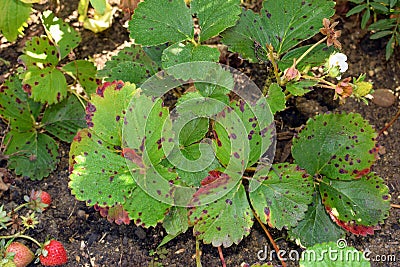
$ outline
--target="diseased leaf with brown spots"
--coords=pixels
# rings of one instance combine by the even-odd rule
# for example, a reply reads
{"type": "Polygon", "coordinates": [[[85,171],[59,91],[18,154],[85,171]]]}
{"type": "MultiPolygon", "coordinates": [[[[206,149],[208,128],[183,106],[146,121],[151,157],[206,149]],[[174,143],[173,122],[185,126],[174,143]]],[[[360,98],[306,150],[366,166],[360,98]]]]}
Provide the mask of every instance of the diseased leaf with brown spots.
{"type": "Polygon", "coordinates": [[[114,205],[116,203],[124,203],[127,197],[135,188],[136,184],[120,152],[112,145],[101,139],[90,130],[85,129],[78,132],[71,145],[70,154],[70,179],[69,186],[72,192],[78,200],[85,201],[90,205],[97,204],[102,207],[114,205]]]}
{"type": "Polygon", "coordinates": [[[194,207],[189,210],[189,220],[191,225],[193,225],[193,233],[206,244],[212,243],[211,244],[216,247],[221,246],[228,247],[232,245],[233,243],[238,244],[244,237],[248,235],[253,224],[253,217],[251,209],[249,205],[243,185],[239,183],[239,184],[221,198],[204,206],[200,206],[194,207]]]}
{"type": "Polygon", "coordinates": [[[268,175],[257,189],[249,194],[250,200],[255,211],[263,223],[267,223],[271,227],[279,228],[296,226],[299,221],[303,219],[310,203],[312,200],[312,193],[314,190],[312,177],[296,165],[292,164],[283,163],[273,165],[268,175]]]}
{"type": "Polygon", "coordinates": [[[376,140],[375,141],[376,134],[372,127],[358,114],[351,113],[347,114],[327,114],[319,115],[307,122],[306,126],[293,141],[292,154],[295,161],[299,166],[307,170],[310,175],[321,174],[331,179],[340,180],[350,180],[358,178],[360,172],[371,167],[375,161],[377,152],[375,148],[376,140]]]}
{"type": "Polygon", "coordinates": [[[313,199],[311,204],[309,206],[304,219],[299,222],[297,226],[289,229],[288,233],[290,238],[296,240],[296,243],[300,244],[303,247],[309,247],[319,243],[327,242],[331,241],[336,242],[340,238],[344,236],[344,231],[331,220],[324,207],[321,202],[321,198],[317,191],[313,195],[313,199]]]}
{"type": "Polygon", "coordinates": [[[383,222],[383,220],[389,216],[390,204],[390,196],[388,192],[388,188],[384,183],[383,179],[377,176],[373,173],[370,173],[356,180],[346,181],[336,181],[325,178],[322,180],[319,187],[322,201],[326,208],[330,209],[332,214],[339,220],[346,222],[354,221],[357,225],[364,226],[373,226],[383,222]]]}

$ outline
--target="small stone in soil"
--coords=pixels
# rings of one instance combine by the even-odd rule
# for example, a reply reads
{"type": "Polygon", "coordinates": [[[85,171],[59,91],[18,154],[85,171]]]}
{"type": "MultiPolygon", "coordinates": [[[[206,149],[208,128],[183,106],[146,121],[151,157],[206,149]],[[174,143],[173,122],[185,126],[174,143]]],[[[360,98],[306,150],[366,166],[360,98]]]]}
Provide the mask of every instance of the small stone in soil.
{"type": "Polygon", "coordinates": [[[381,107],[389,107],[393,105],[396,99],[396,97],[391,90],[387,89],[376,89],[372,95],[373,97],[372,102],[377,105],[381,107]]]}

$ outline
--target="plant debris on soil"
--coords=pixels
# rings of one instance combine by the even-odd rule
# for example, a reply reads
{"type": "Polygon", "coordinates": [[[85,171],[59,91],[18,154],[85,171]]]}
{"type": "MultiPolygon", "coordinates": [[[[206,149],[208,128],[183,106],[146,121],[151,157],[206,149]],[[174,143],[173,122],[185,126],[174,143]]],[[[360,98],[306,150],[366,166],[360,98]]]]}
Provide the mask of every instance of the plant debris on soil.
{"type": "MultiPolygon", "coordinates": [[[[137,227],[133,224],[120,226],[110,223],[91,207],[87,207],[85,203],[76,200],[68,188],[68,162],[69,144],[59,142],[60,162],[56,170],[48,177],[40,181],[32,181],[23,177],[19,177],[6,168],[6,157],[0,155],[0,198],[7,211],[23,202],[23,195],[29,195],[30,190],[44,190],[50,193],[54,199],[50,208],[40,216],[40,224],[34,229],[25,233],[43,242],[48,237],[57,239],[64,244],[69,257],[68,266],[195,266],[195,240],[190,229],[161,248],[156,248],[166,234],[160,226],[148,229],[137,227]]],[[[290,149],[291,139],[298,129],[309,118],[319,113],[329,112],[357,112],[372,124],[378,132],[389,122],[399,109],[400,79],[400,54],[397,50],[389,61],[385,60],[385,40],[370,40],[367,31],[360,29],[360,18],[356,16],[346,18],[344,14],[338,14],[334,19],[339,21],[342,28],[342,36],[340,40],[343,46],[342,52],[348,56],[349,70],[347,75],[357,76],[362,73],[367,73],[367,80],[372,81],[375,89],[386,89],[385,94],[377,90],[377,99],[367,105],[350,99],[342,106],[332,100],[334,94],[318,89],[304,97],[291,101],[288,109],[276,116],[278,135],[277,153],[274,160],[278,162],[291,160],[290,149]]],[[[38,10],[52,9],[58,17],[65,19],[81,33],[82,43],[74,51],[76,59],[92,58],[100,66],[122,45],[129,40],[129,34],[124,25],[126,19],[123,13],[117,11],[111,28],[98,34],[82,29],[77,21],[77,12],[78,0],[62,1],[60,6],[54,5],[55,1],[35,6],[38,10]]],[[[348,244],[362,251],[369,250],[371,259],[384,258],[390,255],[395,255],[397,262],[372,262],[371,266],[400,266],[400,209],[392,208],[389,217],[374,236],[361,237],[348,234],[346,239],[348,244]]],[[[400,120],[396,120],[379,138],[378,142],[382,147],[380,157],[373,169],[380,176],[385,179],[392,197],[392,204],[400,204],[400,120]]],[[[251,264],[258,262],[263,263],[258,257],[260,251],[273,251],[272,247],[260,226],[255,223],[250,235],[238,245],[222,249],[227,266],[239,266],[244,262],[251,264]]],[[[23,37],[19,38],[16,43],[7,43],[2,37],[0,47],[0,83],[18,67],[17,59],[28,39],[44,33],[35,11],[23,37]]],[[[237,67],[262,87],[267,73],[267,65],[240,63],[237,67]]],[[[218,250],[210,245],[201,245],[202,254],[201,258],[204,266],[221,266],[218,250]]],[[[292,250],[302,251],[295,243],[287,240],[286,232],[269,229],[280,248],[288,253],[292,250]]],[[[2,121],[1,126],[1,137],[5,135],[8,126],[2,121]]],[[[299,265],[296,261],[287,260],[288,267],[299,265]]],[[[273,265],[280,265],[279,261],[275,258],[273,265]]]]}

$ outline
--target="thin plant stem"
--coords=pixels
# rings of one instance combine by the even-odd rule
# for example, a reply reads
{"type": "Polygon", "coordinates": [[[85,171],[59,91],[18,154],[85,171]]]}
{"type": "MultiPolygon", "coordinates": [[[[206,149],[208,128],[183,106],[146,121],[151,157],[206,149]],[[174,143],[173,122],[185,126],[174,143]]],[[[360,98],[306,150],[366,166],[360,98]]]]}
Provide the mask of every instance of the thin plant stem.
{"type": "Polygon", "coordinates": [[[218,251],[222,266],[225,267],[226,267],[226,262],[225,262],[221,246],[218,246],[218,251]]]}
{"type": "Polygon", "coordinates": [[[281,260],[280,255],[279,251],[280,251],[278,246],[275,242],[272,236],[269,232],[268,230],[257,215],[253,209],[252,211],[254,216],[257,220],[266,234],[269,240],[274,248],[275,251],[278,257],[281,262],[283,267],[287,267],[286,263],[282,258],[281,260]]]}
{"type": "Polygon", "coordinates": [[[266,47],[269,53],[269,58],[273,66],[274,70],[274,74],[277,81],[280,86],[281,84],[281,79],[279,75],[279,69],[274,56],[273,49],[272,45],[267,45],[266,47]]]}
{"type": "Polygon", "coordinates": [[[39,247],[41,247],[41,244],[35,239],[29,236],[18,233],[13,235],[7,236],[0,236],[0,239],[4,239],[21,238],[26,239],[31,241],[37,245],[39,247]]]}
{"type": "Polygon", "coordinates": [[[400,107],[397,112],[393,118],[389,121],[390,122],[386,124],[385,127],[380,130],[378,134],[378,137],[380,137],[383,133],[384,132],[393,125],[396,120],[400,117],[400,107]]]}
{"type": "Polygon", "coordinates": [[[297,59],[295,63],[296,65],[307,55],[317,46],[323,42],[327,39],[327,36],[324,37],[324,38],[320,40],[316,43],[310,47],[297,59]]]}
{"type": "Polygon", "coordinates": [[[199,240],[196,236],[196,266],[198,267],[202,267],[201,260],[201,253],[199,240]]]}
{"type": "Polygon", "coordinates": [[[391,204],[391,207],[400,209],[400,205],[396,204],[391,204]]]}

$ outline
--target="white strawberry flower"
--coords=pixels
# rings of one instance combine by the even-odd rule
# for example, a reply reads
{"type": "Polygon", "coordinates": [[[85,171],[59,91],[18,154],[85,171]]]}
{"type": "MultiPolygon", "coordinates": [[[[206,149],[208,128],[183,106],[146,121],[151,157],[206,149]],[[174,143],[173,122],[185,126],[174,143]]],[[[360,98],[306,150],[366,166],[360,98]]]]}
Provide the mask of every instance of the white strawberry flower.
{"type": "Polygon", "coordinates": [[[327,65],[329,76],[336,78],[339,80],[341,79],[341,74],[348,70],[348,65],[346,61],[347,61],[347,57],[345,54],[341,53],[333,53],[335,54],[331,54],[328,60],[326,65],[327,65]]]}

